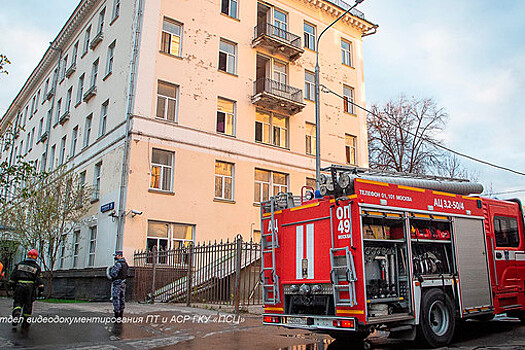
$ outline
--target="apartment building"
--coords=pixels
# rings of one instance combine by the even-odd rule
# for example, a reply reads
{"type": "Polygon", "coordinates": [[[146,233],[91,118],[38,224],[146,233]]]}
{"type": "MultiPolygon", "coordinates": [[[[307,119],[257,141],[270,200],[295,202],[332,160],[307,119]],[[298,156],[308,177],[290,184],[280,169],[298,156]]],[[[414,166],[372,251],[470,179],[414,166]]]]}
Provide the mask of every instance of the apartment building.
{"type": "MultiPolygon", "coordinates": [[[[131,259],[134,250],[156,247],[160,249],[174,248],[190,242],[232,238],[240,233],[246,239],[259,239],[259,203],[282,191],[299,192],[303,185],[315,185],[315,112],[314,75],[316,36],[350,5],[338,0],[257,0],[166,1],[82,0],[47,51],[0,121],[2,140],[0,159],[15,162],[18,156],[37,161],[40,169],[51,170],[64,163],[72,167],[95,188],[90,211],[63,248],[58,267],[64,269],[103,266],[111,262],[114,247],[123,248],[126,256],[131,259]],[[11,144],[5,140],[16,137],[11,144]]],[[[320,44],[321,83],[338,94],[321,94],[321,165],[338,164],[367,166],[366,115],[348,102],[365,105],[362,47],[363,36],[374,33],[377,26],[365,19],[362,13],[353,11],[325,34],[320,44]]]]}

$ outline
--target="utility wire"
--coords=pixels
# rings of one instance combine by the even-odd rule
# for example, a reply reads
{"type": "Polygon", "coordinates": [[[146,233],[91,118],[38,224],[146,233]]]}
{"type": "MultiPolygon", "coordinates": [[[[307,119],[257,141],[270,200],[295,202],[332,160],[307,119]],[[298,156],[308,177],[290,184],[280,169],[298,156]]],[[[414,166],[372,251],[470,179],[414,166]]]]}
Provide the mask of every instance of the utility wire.
{"type": "MultiPolygon", "coordinates": [[[[495,164],[463,153],[459,152],[435,142],[422,135],[419,135],[408,130],[401,128],[400,129],[409,134],[415,137],[418,137],[427,142],[437,147],[461,157],[466,158],[470,160],[502,170],[514,173],[520,175],[525,176],[525,173],[517,170],[495,164]]],[[[398,127],[398,126],[386,119],[355,103],[342,96],[325,86],[321,84],[322,91],[326,93],[331,93],[349,103],[380,119],[381,120],[393,126],[398,127]]]]}
{"type": "Polygon", "coordinates": [[[513,190],[500,192],[492,193],[492,195],[498,195],[511,194],[516,193],[525,192],[525,189],[522,189],[518,190],[513,190]]]}

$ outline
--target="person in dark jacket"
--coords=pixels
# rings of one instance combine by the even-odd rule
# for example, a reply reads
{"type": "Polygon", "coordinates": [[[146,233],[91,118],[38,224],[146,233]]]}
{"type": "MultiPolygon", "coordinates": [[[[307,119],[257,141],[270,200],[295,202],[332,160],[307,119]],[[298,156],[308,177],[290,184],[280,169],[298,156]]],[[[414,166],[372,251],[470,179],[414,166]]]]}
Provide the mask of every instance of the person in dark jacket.
{"type": "Polygon", "coordinates": [[[114,311],[115,318],[122,318],[125,307],[126,284],[126,280],[128,272],[128,265],[124,257],[122,251],[116,251],[114,255],[115,263],[110,270],[109,274],[112,280],[112,300],[114,311]]]}
{"type": "Polygon", "coordinates": [[[26,319],[32,315],[33,303],[36,297],[36,288],[41,293],[44,287],[41,274],[41,268],[37,263],[38,253],[34,248],[27,253],[27,259],[16,265],[10,277],[9,284],[14,291],[14,299],[12,315],[13,317],[13,326],[19,325],[18,324],[22,315],[22,326],[27,328],[30,324],[26,319]]]}

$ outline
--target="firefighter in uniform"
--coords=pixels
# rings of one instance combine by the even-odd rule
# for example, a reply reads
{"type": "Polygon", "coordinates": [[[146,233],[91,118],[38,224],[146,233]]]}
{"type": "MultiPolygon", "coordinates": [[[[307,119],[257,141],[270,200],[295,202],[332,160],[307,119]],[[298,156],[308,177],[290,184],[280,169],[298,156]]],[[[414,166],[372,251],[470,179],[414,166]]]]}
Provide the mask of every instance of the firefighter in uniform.
{"type": "Polygon", "coordinates": [[[9,282],[10,286],[14,291],[14,299],[12,316],[14,317],[13,326],[16,326],[20,320],[21,315],[23,322],[22,327],[28,327],[30,323],[26,319],[32,315],[33,302],[36,298],[37,288],[39,293],[43,292],[44,285],[42,280],[40,267],[37,263],[38,253],[34,248],[27,253],[27,259],[17,264],[12,273],[9,282]]]}
{"type": "Polygon", "coordinates": [[[122,251],[116,251],[114,255],[115,263],[110,269],[109,274],[112,280],[112,300],[114,311],[115,318],[122,318],[125,307],[126,284],[126,280],[128,272],[128,265],[124,257],[122,251]]]}

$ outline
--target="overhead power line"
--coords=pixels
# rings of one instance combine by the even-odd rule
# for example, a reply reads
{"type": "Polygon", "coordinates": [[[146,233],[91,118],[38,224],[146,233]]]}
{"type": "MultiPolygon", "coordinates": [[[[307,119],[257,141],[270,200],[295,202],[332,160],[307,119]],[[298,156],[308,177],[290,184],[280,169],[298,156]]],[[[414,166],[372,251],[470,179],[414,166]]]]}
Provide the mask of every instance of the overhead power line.
{"type": "MultiPolygon", "coordinates": [[[[442,145],[431,140],[426,137],[402,128],[400,129],[409,134],[415,137],[419,137],[424,141],[431,144],[436,147],[461,157],[492,167],[502,170],[514,173],[520,175],[525,176],[525,172],[523,172],[506,167],[498,165],[482,159],[477,158],[442,145]]],[[[331,93],[338,97],[355,106],[374,116],[387,123],[393,126],[400,127],[386,119],[355,103],[347,99],[340,95],[336,92],[330,89],[324,85],[320,85],[324,92],[331,93]]]]}

